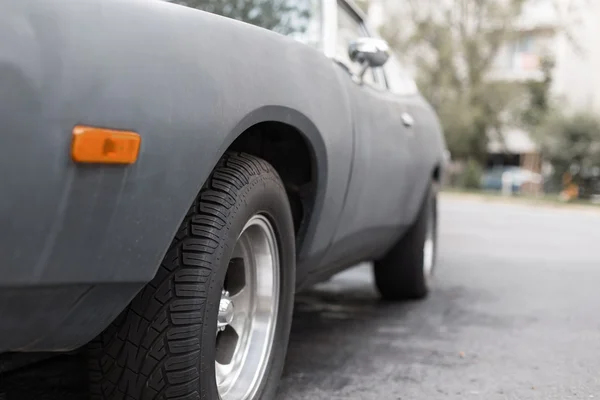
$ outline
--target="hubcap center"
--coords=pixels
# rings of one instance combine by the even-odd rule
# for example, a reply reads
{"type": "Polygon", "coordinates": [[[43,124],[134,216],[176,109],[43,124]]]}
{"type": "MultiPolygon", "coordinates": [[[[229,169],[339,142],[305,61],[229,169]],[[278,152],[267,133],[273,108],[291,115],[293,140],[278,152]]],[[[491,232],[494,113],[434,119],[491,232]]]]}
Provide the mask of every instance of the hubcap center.
{"type": "Polygon", "coordinates": [[[219,304],[218,322],[218,326],[219,330],[224,330],[226,326],[230,325],[232,323],[234,316],[234,306],[233,301],[226,297],[222,297],[219,304]]]}

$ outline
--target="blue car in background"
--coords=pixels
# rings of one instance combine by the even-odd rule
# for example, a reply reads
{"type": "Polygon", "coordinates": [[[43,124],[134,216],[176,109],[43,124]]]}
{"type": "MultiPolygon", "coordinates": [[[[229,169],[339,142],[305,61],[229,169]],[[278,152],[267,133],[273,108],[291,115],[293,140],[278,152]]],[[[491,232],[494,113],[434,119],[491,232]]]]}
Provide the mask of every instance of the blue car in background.
{"type": "Polygon", "coordinates": [[[482,177],[481,186],[483,190],[496,191],[501,191],[503,187],[503,178],[510,184],[511,192],[516,193],[520,192],[523,185],[527,183],[538,184],[542,183],[542,176],[539,174],[517,166],[502,166],[500,167],[494,167],[485,171],[482,177]]]}

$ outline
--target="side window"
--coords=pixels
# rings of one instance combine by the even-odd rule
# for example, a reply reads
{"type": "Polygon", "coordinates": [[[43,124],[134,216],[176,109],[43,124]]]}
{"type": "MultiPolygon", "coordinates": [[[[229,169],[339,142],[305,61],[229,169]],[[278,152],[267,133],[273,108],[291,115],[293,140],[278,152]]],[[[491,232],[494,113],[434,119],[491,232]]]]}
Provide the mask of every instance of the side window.
{"type": "Polygon", "coordinates": [[[322,48],[322,27],[321,0],[279,0],[275,1],[255,0],[232,1],[216,0],[164,0],[174,3],[238,20],[277,32],[284,35],[290,36],[299,41],[317,48],[322,48]]]}
{"type": "MultiPolygon", "coordinates": [[[[348,52],[348,47],[351,41],[367,36],[367,34],[360,20],[354,14],[338,2],[337,19],[336,48],[336,59],[346,65],[352,73],[357,74],[360,72],[361,66],[358,64],[351,61],[348,52]]],[[[364,79],[366,83],[374,84],[375,82],[373,71],[367,71],[364,79]]]]}
{"type": "Polygon", "coordinates": [[[387,63],[383,66],[389,91],[398,95],[409,95],[418,93],[418,89],[414,80],[410,77],[402,66],[396,55],[392,53],[387,63]]]}

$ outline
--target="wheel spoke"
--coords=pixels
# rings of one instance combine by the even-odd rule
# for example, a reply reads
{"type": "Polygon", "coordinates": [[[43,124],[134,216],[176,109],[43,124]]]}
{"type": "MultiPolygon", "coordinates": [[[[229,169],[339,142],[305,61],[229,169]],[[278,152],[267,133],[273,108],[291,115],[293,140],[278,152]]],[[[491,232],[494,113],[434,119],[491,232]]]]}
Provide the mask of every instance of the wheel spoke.
{"type": "Polygon", "coordinates": [[[235,313],[232,323],[231,322],[230,326],[236,333],[240,338],[244,334],[245,330],[249,327],[247,327],[249,320],[249,314],[243,311],[239,311],[235,313]]]}
{"type": "Polygon", "coordinates": [[[250,310],[252,302],[252,294],[248,286],[244,287],[231,297],[230,298],[234,305],[236,311],[240,311],[246,313],[248,313],[250,310]]]}
{"type": "Polygon", "coordinates": [[[217,384],[218,386],[222,385],[231,371],[231,366],[229,365],[222,364],[216,361],[215,366],[215,371],[217,384]]]}
{"type": "Polygon", "coordinates": [[[239,335],[237,336],[242,336],[245,330],[248,329],[247,323],[251,314],[252,302],[252,294],[249,287],[246,286],[233,296],[232,295],[231,299],[234,305],[235,311],[233,320],[230,325],[233,330],[239,335]]]}

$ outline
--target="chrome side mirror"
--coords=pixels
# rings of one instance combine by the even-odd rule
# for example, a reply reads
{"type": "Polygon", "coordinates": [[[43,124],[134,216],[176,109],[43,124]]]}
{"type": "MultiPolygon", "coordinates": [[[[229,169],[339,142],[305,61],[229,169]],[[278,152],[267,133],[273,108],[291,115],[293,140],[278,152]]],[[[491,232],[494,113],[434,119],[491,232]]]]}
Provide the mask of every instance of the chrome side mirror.
{"type": "Polygon", "coordinates": [[[348,52],[350,60],[361,64],[363,68],[360,73],[359,77],[361,81],[365,73],[368,68],[375,68],[383,66],[388,60],[390,56],[390,52],[389,45],[383,40],[375,38],[364,37],[352,41],[349,45],[348,52]]]}

